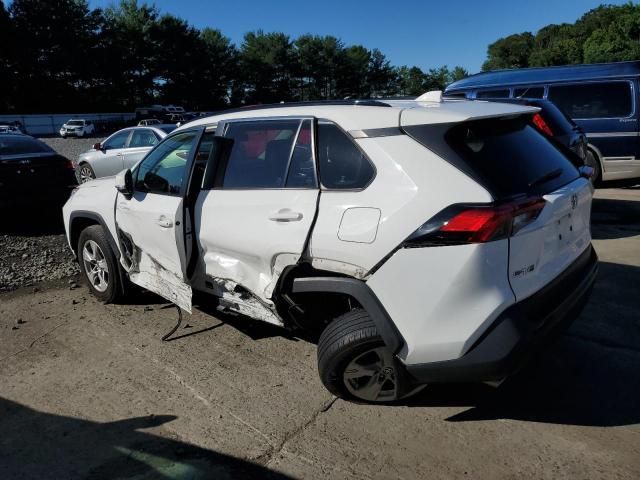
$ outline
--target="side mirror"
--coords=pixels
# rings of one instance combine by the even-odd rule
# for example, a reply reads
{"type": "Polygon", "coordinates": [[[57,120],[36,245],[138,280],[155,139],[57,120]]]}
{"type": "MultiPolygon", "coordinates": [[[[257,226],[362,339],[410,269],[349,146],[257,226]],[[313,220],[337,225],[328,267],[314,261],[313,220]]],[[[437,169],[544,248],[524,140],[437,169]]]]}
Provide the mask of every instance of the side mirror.
{"type": "Polygon", "coordinates": [[[219,168],[219,166],[226,166],[234,144],[234,140],[229,138],[215,136],[213,137],[210,151],[205,167],[202,184],[202,189],[206,190],[222,186],[224,168],[219,168]]]}
{"type": "Polygon", "coordinates": [[[95,143],[92,148],[95,150],[102,150],[102,145],[99,141],[98,143],[95,143]]]}
{"type": "Polygon", "coordinates": [[[133,186],[132,173],[130,169],[126,169],[117,174],[115,178],[115,188],[122,194],[129,199],[133,194],[133,186]]]}
{"type": "Polygon", "coordinates": [[[578,170],[581,177],[583,177],[587,179],[591,179],[593,176],[595,172],[594,168],[587,165],[581,165],[578,170]]]}

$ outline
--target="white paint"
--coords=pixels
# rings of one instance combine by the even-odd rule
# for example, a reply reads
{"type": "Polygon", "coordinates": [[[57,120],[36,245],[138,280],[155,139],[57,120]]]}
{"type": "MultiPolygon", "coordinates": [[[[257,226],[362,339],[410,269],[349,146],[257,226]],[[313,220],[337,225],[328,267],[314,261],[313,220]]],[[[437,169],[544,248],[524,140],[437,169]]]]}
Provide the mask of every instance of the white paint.
{"type": "Polygon", "coordinates": [[[315,189],[249,189],[243,190],[214,190],[201,192],[196,202],[195,219],[202,259],[198,267],[198,278],[222,278],[232,280],[255,294],[261,301],[269,303],[271,295],[279,274],[286,265],[295,263],[302,253],[315,213],[318,193],[315,189]],[[270,219],[278,212],[287,209],[298,214],[295,220],[279,221],[270,219]]]}
{"type": "Polygon", "coordinates": [[[449,360],[462,356],[500,313],[515,301],[506,273],[508,266],[508,239],[482,244],[404,249],[395,253],[367,282],[384,306],[407,343],[405,362],[411,364],[449,360]]]}
{"type": "Polygon", "coordinates": [[[589,181],[583,177],[545,196],[546,205],[536,220],[511,237],[509,271],[509,278],[517,299],[521,300],[531,295],[550,282],[576,259],[590,244],[590,220],[592,193],[589,181]],[[578,202],[573,209],[571,198],[575,194],[578,202]]]}
{"type": "Polygon", "coordinates": [[[382,211],[378,208],[366,207],[355,207],[346,209],[343,214],[339,227],[338,233],[338,238],[343,241],[362,243],[371,243],[375,241],[378,226],[382,211]]]}

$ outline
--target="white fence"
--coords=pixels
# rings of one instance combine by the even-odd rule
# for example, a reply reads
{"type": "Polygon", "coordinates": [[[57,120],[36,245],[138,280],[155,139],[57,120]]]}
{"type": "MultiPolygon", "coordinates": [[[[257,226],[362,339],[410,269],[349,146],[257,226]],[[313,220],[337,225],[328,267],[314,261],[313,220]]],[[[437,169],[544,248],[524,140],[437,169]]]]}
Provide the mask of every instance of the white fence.
{"type": "Polygon", "coordinates": [[[102,122],[126,122],[135,119],[135,113],[75,113],[73,114],[55,114],[49,115],[45,114],[37,115],[8,115],[0,114],[0,124],[12,123],[16,121],[21,122],[26,132],[31,135],[46,135],[59,134],[60,127],[67,121],[72,118],[90,120],[97,123],[97,127],[102,122]]]}

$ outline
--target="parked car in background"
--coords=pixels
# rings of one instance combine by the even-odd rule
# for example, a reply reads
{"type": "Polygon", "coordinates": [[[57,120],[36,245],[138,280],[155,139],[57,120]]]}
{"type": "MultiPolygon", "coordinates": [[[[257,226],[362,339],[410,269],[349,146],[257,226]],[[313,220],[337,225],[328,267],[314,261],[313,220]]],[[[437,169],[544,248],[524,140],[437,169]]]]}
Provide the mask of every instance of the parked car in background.
{"type": "Polygon", "coordinates": [[[163,123],[158,119],[154,118],[153,118],[149,118],[151,119],[145,119],[138,122],[138,126],[146,126],[159,125],[163,123]]]}
{"type": "Polygon", "coordinates": [[[548,338],[574,320],[588,300],[597,271],[597,257],[592,246],[589,227],[593,187],[584,176],[589,167],[576,168],[554,142],[530,124],[537,110],[528,106],[487,102],[445,101],[439,99],[398,105],[377,101],[284,104],[240,109],[193,121],[172,133],[132,169],[80,186],[62,210],[67,237],[91,293],[106,303],[116,301],[124,292],[126,278],[191,312],[193,289],[204,293],[220,308],[286,328],[307,328],[320,334],[317,357],[320,377],[327,390],[340,397],[371,402],[393,401],[414,393],[423,384],[439,382],[499,381],[517,370],[532,351],[548,345],[548,338]]]}
{"type": "Polygon", "coordinates": [[[594,174],[593,178],[596,179],[600,171],[599,165],[592,156],[587,156],[588,148],[588,141],[586,136],[579,126],[549,100],[524,98],[492,99],[487,98],[486,101],[492,101],[530,106],[540,108],[540,111],[532,116],[531,120],[531,124],[542,133],[568,149],[576,157],[570,156],[576,166],[588,165],[594,169],[594,174]]]}
{"type": "Polygon", "coordinates": [[[80,155],[75,165],[79,184],[96,178],[114,175],[124,169],[132,167],[150,151],[159,141],[176,128],[174,124],[158,124],[150,126],[125,128],[116,132],[101,142],[95,144],[91,150],[80,155]]]}
{"type": "Polygon", "coordinates": [[[61,126],[59,133],[64,138],[69,136],[82,137],[93,134],[95,130],[95,127],[92,121],[81,119],[71,119],[61,126]]]}
{"type": "Polygon", "coordinates": [[[600,177],[603,181],[640,178],[640,109],[637,104],[640,90],[640,61],[504,70],[479,73],[453,83],[447,87],[445,95],[475,99],[527,97],[544,98],[550,100],[576,122],[586,133],[588,141],[587,161],[589,165],[597,164],[600,177]]]}
{"type": "Polygon", "coordinates": [[[44,143],[28,135],[12,133],[0,133],[0,205],[4,206],[9,205],[21,206],[30,205],[61,205],[69,196],[70,190],[77,185],[72,163],[70,160],[58,154],[44,143]]]}
{"type": "Polygon", "coordinates": [[[16,125],[6,124],[0,124],[0,133],[11,133],[22,134],[22,132],[16,125]]]}

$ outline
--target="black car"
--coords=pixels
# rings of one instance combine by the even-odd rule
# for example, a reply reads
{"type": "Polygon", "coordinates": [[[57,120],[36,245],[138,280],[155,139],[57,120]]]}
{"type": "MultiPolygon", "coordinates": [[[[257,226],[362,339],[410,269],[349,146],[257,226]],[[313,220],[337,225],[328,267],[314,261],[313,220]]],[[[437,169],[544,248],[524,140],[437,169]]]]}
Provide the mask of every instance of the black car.
{"type": "Polygon", "coordinates": [[[21,134],[0,134],[0,206],[14,205],[19,206],[35,205],[48,206],[62,205],[69,195],[71,189],[77,185],[72,164],[70,160],[58,154],[44,143],[30,136],[21,134]]]}
{"type": "Polygon", "coordinates": [[[587,165],[593,168],[599,168],[596,161],[590,162],[588,157],[587,138],[582,129],[551,101],[543,99],[521,98],[482,98],[483,101],[492,101],[504,103],[513,103],[541,108],[532,118],[532,123],[534,127],[547,136],[551,138],[556,142],[572,151],[579,159],[574,159],[577,166],[587,165]]]}

